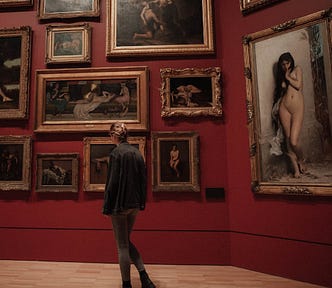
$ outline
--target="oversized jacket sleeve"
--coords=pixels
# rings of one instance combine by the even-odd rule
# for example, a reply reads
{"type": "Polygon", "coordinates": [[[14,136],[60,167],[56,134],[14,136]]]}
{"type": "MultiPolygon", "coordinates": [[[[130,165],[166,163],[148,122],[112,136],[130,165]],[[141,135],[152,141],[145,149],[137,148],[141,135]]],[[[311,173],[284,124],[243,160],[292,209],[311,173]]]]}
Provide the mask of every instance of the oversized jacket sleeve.
{"type": "Polygon", "coordinates": [[[112,194],[111,196],[111,191],[114,191],[114,188],[111,187],[117,186],[117,182],[116,184],[117,179],[116,175],[118,174],[119,165],[116,164],[116,157],[115,159],[113,154],[112,152],[109,158],[109,163],[107,177],[105,185],[104,200],[103,210],[103,214],[109,215],[112,214],[112,209],[111,204],[113,196],[112,194]]]}

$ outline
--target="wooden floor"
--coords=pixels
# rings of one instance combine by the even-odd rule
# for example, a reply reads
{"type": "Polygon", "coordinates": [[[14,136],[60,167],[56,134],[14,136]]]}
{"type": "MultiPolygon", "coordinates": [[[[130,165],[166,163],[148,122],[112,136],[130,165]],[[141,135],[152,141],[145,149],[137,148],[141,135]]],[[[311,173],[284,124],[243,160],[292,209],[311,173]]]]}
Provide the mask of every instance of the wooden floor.
{"type": "MultiPolygon", "coordinates": [[[[121,288],[121,283],[119,269],[117,264],[74,263],[70,262],[50,262],[28,261],[14,261],[0,260],[0,288],[32,288],[30,287],[46,288],[121,288]]],[[[158,288],[268,288],[317,288],[322,286],[314,285],[310,284],[264,274],[230,266],[165,265],[146,265],[147,270],[158,288]]],[[[132,283],[134,288],[141,288],[138,276],[135,270],[132,268],[132,283]]]]}

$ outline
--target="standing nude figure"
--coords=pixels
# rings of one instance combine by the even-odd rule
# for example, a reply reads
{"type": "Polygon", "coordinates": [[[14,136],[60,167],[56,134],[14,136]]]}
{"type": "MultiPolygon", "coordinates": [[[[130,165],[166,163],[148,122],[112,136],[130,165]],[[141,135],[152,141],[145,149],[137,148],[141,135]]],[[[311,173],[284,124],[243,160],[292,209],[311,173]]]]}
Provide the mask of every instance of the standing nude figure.
{"type": "Polygon", "coordinates": [[[180,172],[178,166],[180,162],[180,151],[178,149],[176,144],[173,144],[172,148],[170,152],[170,159],[169,164],[170,166],[176,173],[177,178],[181,177],[180,176],[180,172]]]}
{"type": "Polygon", "coordinates": [[[302,92],[303,88],[303,81],[302,70],[299,66],[295,66],[294,60],[291,54],[288,52],[282,54],[279,58],[278,64],[277,85],[277,93],[276,97],[279,102],[279,118],[286,140],[287,150],[287,154],[290,158],[294,171],[294,177],[299,178],[301,173],[305,173],[304,156],[299,144],[299,140],[304,118],[304,97],[302,92]]]}

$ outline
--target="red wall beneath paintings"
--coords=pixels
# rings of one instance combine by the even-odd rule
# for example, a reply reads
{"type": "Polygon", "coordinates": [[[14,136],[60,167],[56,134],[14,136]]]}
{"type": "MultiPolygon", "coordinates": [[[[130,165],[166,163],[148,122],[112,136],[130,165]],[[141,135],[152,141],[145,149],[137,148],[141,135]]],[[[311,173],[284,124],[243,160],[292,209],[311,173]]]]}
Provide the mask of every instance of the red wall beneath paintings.
{"type": "MultiPolygon", "coordinates": [[[[150,131],[198,131],[200,135],[201,193],[153,193],[149,189],[147,210],[140,214],[133,238],[142,250],[146,263],[169,264],[208,264],[231,265],[332,287],[332,218],[331,199],[326,197],[304,198],[270,197],[258,197],[253,195],[250,189],[250,166],[248,152],[248,133],[246,125],[246,109],[245,105],[246,91],[243,73],[243,55],[241,37],[298,17],[331,7],[331,0],[304,1],[300,0],[285,1],[245,16],[241,15],[238,1],[230,0],[214,1],[216,56],[204,57],[141,58],[105,60],[105,1],[101,0],[101,16],[99,22],[92,22],[92,67],[147,65],[150,71],[150,131]],[[222,67],[225,117],[224,122],[198,119],[164,121],[160,116],[160,82],[159,69],[164,67],[181,68],[218,66],[222,67]],[[218,201],[207,200],[204,190],[210,187],[224,187],[226,196],[218,201]]],[[[84,193],[80,184],[79,194],[37,194],[33,188],[28,192],[1,192],[0,197],[0,259],[70,261],[103,262],[117,262],[110,221],[101,215],[102,194],[98,193],[84,193]]],[[[46,68],[44,62],[45,48],[45,24],[38,23],[35,4],[33,9],[26,11],[10,11],[0,12],[0,27],[32,26],[33,38],[31,81],[30,116],[28,121],[0,121],[0,135],[33,135],[33,153],[78,152],[83,160],[83,137],[96,135],[77,134],[55,135],[37,135],[33,133],[35,108],[35,70],[46,68]]],[[[151,163],[150,141],[148,136],[147,151],[147,163],[151,163]]],[[[35,163],[32,164],[32,187],[35,186],[35,163]]],[[[151,181],[151,165],[149,165],[149,177],[151,181]]]]}

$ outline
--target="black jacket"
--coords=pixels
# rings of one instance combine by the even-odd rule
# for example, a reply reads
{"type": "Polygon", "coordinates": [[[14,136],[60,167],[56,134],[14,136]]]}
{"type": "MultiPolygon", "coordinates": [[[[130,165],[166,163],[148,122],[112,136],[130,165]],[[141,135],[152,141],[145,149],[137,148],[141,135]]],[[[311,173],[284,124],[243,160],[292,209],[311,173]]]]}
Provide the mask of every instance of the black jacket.
{"type": "Polygon", "coordinates": [[[139,150],[127,142],[123,142],[113,149],[110,155],[107,180],[106,181],[104,196],[104,204],[102,213],[107,215],[116,214],[126,209],[137,208],[141,210],[145,210],[146,194],[146,169],[144,160],[139,150]]]}

